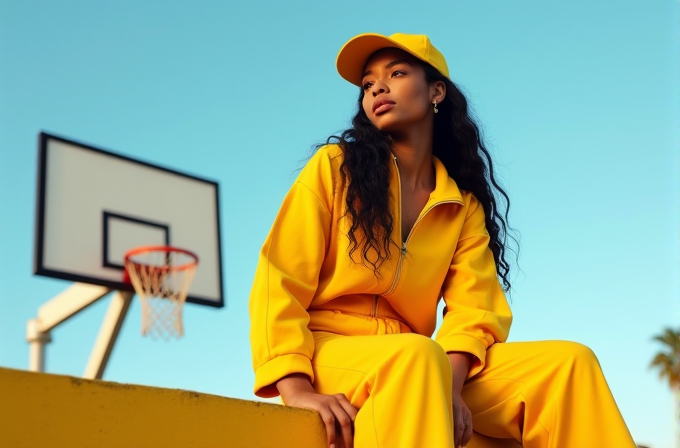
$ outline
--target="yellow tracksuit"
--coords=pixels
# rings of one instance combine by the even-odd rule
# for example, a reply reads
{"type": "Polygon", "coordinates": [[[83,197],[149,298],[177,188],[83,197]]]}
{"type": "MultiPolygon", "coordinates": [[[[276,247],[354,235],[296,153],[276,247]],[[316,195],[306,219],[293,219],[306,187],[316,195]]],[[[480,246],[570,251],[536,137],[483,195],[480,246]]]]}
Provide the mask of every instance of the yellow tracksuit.
{"type": "MultiPolygon", "coordinates": [[[[372,268],[362,264],[357,251],[354,263],[349,257],[349,218],[344,216],[346,186],[339,171],[343,153],[337,145],[324,146],[311,158],[288,193],[261,251],[250,299],[251,337],[256,394],[264,398],[278,395],[274,383],[290,373],[306,373],[319,393],[343,393],[360,410],[355,423],[356,447],[454,447],[451,402],[451,369],[446,353],[454,350],[475,355],[462,395],[472,414],[475,431],[496,438],[514,439],[528,447],[635,447],[591,351],[579,344],[564,342],[505,343],[513,317],[498,281],[481,204],[471,193],[460,191],[440,161],[433,157],[436,186],[405,242],[401,239],[400,183],[397,159],[392,162],[390,181],[390,209],[395,220],[393,240],[401,244],[375,275],[372,268]],[[430,337],[435,329],[437,304],[442,297],[448,309],[434,342],[430,337]]],[[[486,446],[480,438],[469,445],[486,446]]]]}

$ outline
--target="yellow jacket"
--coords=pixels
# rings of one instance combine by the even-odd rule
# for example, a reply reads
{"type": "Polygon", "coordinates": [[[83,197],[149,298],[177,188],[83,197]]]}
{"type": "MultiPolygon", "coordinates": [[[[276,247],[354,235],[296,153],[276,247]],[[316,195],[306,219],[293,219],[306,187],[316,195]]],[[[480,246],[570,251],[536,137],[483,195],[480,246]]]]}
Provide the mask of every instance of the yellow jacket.
{"type": "MultiPolygon", "coordinates": [[[[496,342],[504,342],[508,336],[512,315],[498,280],[492,253],[488,247],[489,236],[485,224],[483,207],[471,193],[460,191],[442,163],[434,156],[436,186],[400,251],[392,248],[392,257],[383,263],[376,277],[372,268],[349,260],[348,218],[344,218],[346,190],[339,169],[342,162],[342,151],[337,145],[330,145],[319,149],[306,165],[286,196],[261,251],[250,298],[251,344],[255,374],[255,393],[262,397],[278,396],[274,383],[290,373],[304,373],[315,381],[311,361],[314,351],[313,329],[342,333],[342,327],[328,325],[335,313],[394,319],[402,328],[401,332],[410,331],[430,337],[435,329],[437,304],[443,296],[448,309],[435,339],[447,352],[458,351],[470,353],[476,357],[468,377],[473,376],[484,367],[486,348],[496,342]]],[[[400,181],[396,158],[390,173],[390,209],[395,219],[393,242],[401,242],[400,215],[400,181]]]]}

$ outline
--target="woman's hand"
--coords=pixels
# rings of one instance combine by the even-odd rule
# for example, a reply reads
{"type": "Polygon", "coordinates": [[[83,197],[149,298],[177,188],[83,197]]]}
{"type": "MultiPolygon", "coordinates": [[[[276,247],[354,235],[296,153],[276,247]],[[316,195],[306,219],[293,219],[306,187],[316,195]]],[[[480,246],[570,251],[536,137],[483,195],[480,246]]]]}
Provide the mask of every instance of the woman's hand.
{"type": "Polygon", "coordinates": [[[293,374],[278,381],[276,385],[284,403],[288,406],[314,410],[319,413],[326,428],[327,439],[329,448],[353,448],[353,423],[358,412],[356,408],[351,404],[343,394],[327,395],[320,394],[315,392],[307,376],[300,374],[293,374]]]}
{"type": "Polygon", "coordinates": [[[467,406],[464,402],[460,394],[454,391],[452,395],[454,423],[454,443],[456,448],[460,447],[463,448],[468,444],[472,436],[473,429],[472,422],[471,413],[467,406]]]}
{"type": "Polygon", "coordinates": [[[301,392],[290,397],[285,401],[286,405],[307,409],[315,410],[320,414],[326,428],[328,443],[330,448],[353,448],[353,422],[356,417],[357,411],[351,404],[343,394],[328,395],[324,395],[312,392],[301,392]]]}

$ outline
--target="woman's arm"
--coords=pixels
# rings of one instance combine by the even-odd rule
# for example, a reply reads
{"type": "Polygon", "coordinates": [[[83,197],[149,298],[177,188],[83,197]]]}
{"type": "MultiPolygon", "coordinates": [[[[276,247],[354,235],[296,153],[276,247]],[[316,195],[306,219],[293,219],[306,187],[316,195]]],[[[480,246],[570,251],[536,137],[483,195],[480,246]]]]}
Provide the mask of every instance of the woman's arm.
{"type": "Polygon", "coordinates": [[[249,304],[251,349],[255,374],[255,395],[266,398],[278,395],[275,384],[280,378],[293,373],[303,373],[313,381],[314,374],[311,363],[314,352],[314,339],[308,327],[309,317],[307,310],[314,296],[317,287],[320,268],[323,262],[327,236],[325,227],[330,228],[330,215],[317,196],[305,185],[296,181],[286,196],[261,251],[251,291],[249,304]]]}
{"type": "Polygon", "coordinates": [[[446,313],[435,339],[447,352],[464,352],[473,355],[467,377],[470,378],[483,369],[486,357],[486,350],[495,343],[507,340],[512,319],[512,314],[498,279],[494,257],[489,246],[489,235],[486,229],[483,207],[473,195],[468,194],[464,197],[466,216],[450,266],[442,287],[442,296],[446,304],[446,313]]]}
{"type": "Polygon", "coordinates": [[[337,171],[331,161],[337,154],[324,147],[311,158],[286,196],[262,249],[250,296],[251,344],[255,374],[255,393],[262,397],[271,397],[280,394],[286,405],[318,411],[325,423],[329,446],[353,447],[352,423],[358,412],[343,395],[320,395],[313,390],[314,373],[311,363],[315,349],[313,336],[308,327],[309,315],[307,310],[315,295],[332,225],[332,208],[334,191],[334,175],[337,171]]]}
{"type": "Polygon", "coordinates": [[[473,356],[471,354],[462,352],[449,352],[447,354],[451,364],[453,376],[453,387],[452,389],[453,393],[461,394],[464,383],[467,377],[470,366],[472,363],[473,356]]]}
{"type": "Polygon", "coordinates": [[[469,441],[472,435],[473,428],[470,411],[460,396],[465,380],[483,369],[488,347],[497,342],[504,342],[508,336],[512,315],[506,299],[498,280],[493,254],[488,246],[489,236],[486,229],[483,207],[473,195],[469,194],[465,198],[466,215],[447,276],[442,287],[442,295],[446,304],[446,314],[436,338],[448,354],[453,374],[452,395],[455,447],[464,447],[469,441]]]}
{"type": "Polygon", "coordinates": [[[314,352],[314,339],[308,327],[309,315],[307,311],[316,293],[332,224],[332,205],[334,190],[334,174],[329,151],[322,147],[307,163],[286,195],[260,253],[249,302],[251,347],[255,380],[255,394],[264,398],[279,395],[275,383],[282,378],[293,373],[305,374],[314,382],[314,374],[311,363],[314,352]]]}
{"type": "Polygon", "coordinates": [[[460,352],[449,352],[448,355],[451,365],[453,377],[452,397],[452,401],[454,420],[454,441],[456,447],[465,447],[471,438],[473,429],[470,411],[464,402],[461,396],[462,389],[471,364],[473,356],[468,353],[460,352]]]}

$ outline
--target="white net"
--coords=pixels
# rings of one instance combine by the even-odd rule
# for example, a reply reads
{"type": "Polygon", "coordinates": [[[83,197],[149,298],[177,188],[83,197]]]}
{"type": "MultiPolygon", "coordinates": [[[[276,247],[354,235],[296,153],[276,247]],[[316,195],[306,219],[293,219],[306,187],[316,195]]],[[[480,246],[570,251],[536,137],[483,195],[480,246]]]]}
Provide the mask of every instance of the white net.
{"type": "Polygon", "coordinates": [[[130,280],[142,303],[142,336],[150,335],[154,339],[159,338],[168,339],[172,337],[180,338],[183,334],[182,310],[189,288],[194,277],[197,263],[197,258],[190,252],[168,247],[154,247],[131,251],[126,258],[125,266],[130,280]]]}

